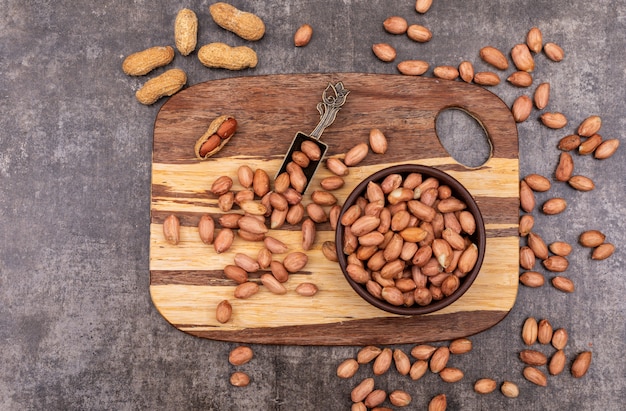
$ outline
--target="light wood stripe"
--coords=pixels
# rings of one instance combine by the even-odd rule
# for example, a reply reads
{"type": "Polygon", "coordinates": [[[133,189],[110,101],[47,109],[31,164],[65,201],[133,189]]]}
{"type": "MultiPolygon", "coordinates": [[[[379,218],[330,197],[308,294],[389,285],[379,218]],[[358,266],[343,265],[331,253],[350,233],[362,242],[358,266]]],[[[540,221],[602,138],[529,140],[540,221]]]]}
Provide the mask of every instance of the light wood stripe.
{"type": "MultiPolygon", "coordinates": [[[[234,179],[233,191],[242,190],[235,177],[238,169],[241,165],[250,164],[254,159],[247,157],[234,157],[230,158],[218,158],[212,161],[189,164],[152,164],[152,185],[159,186],[159,191],[166,190],[168,197],[153,197],[152,209],[159,210],[206,212],[219,212],[214,199],[195,199],[197,195],[205,195],[220,174],[230,176],[234,179]],[[194,199],[192,204],[184,204],[185,194],[194,199]],[[214,172],[220,170],[218,175],[214,172]]],[[[407,163],[441,167],[448,173],[459,181],[476,197],[518,197],[519,186],[518,173],[518,160],[493,158],[480,168],[463,171],[453,170],[445,170],[445,166],[459,166],[451,157],[446,157],[385,164],[373,166],[351,167],[345,186],[333,193],[339,198],[346,198],[358,183],[380,169],[395,165],[407,163]]],[[[256,160],[255,168],[264,168],[272,178],[282,163],[282,156],[271,160],[256,160]]],[[[310,192],[319,187],[319,181],[333,174],[322,165],[318,170],[303,201],[310,201],[310,192]]]]}
{"type": "MultiPolygon", "coordinates": [[[[285,285],[289,291],[286,295],[274,296],[262,287],[258,294],[247,300],[238,300],[233,297],[234,286],[154,285],[150,287],[153,300],[164,317],[173,324],[190,324],[214,328],[237,329],[263,327],[275,327],[289,325],[327,323],[349,320],[393,316],[372,307],[361,299],[349,286],[336,263],[328,261],[322,256],[314,257],[320,250],[311,250],[311,262],[305,269],[309,275],[293,274],[285,285]],[[219,324],[214,317],[215,306],[223,299],[229,299],[236,314],[227,325],[219,324]],[[320,285],[321,291],[315,296],[310,298],[298,296],[293,290],[302,281],[309,281],[320,285]]],[[[439,315],[462,311],[484,310],[509,311],[517,293],[518,267],[508,254],[510,249],[519,245],[518,237],[488,239],[485,258],[481,272],[466,294],[454,304],[432,315],[439,315]]],[[[225,253],[217,258],[203,259],[185,252],[181,259],[169,258],[163,261],[151,261],[151,269],[174,270],[192,266],[201,269],[215,269],[232,262],[234,252],[225,253]]]]}

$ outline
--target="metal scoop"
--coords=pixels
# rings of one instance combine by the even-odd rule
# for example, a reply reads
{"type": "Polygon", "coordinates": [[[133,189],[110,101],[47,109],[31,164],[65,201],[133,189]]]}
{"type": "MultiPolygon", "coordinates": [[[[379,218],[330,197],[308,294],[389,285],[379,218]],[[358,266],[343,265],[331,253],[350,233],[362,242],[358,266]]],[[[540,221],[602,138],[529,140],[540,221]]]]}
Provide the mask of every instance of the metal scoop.
{"type": "Polygon", "coordinates": [[[287,171],[287,166],[292,160],[292,154],[297,151],[301,150],[302,143],[306,141],[310,141],[314,143],[319,147],[321,154],[318,160],[310,160],[308,166],[302,168],[304,174],[307,178],[306,183],[301,193],[305,192],[316,171],[323,159],[328,147],[327,145],[319,140],[324,130],[333,123],[338,112],[345,102],[349,91],[345,89],[341,81],[334,85],[330,82],[322,94],[322,102],[317,104],[317,109],[320,114],[320,121],[313,131],[308,135],[298,131],[294,138],[276,177],[287,171]]]}

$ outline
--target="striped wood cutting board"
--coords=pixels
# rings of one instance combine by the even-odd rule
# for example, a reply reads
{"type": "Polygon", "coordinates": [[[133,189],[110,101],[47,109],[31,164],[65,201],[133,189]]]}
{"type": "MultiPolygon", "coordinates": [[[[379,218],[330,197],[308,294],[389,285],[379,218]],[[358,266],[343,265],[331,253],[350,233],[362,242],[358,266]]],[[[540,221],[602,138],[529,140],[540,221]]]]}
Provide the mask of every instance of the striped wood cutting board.
{"type": "MultiPolygon", "coordinates": [[[[411,343],[452,339],[477,333],[494,325],[504,318],[514,305],[518,284],[518,151],[517,128],[508,108],[498,97],[483,88],[459,82],[394,75],[338,73],[334,74],[276,75],[215,80],[189,87],[169,99],[162,107],[155,120],[152,172],[150,247],[150,291],[153,303],[164,318],[178,329],[199,337],[236,342],[307,345],[355,345],[411,343]],[[286,295],[274,295],[263,288],[250,299],[238,300],[233,297],[234,283],[224,278],[222,270],[238,251],[255,256],[263,243],[247,242],[237,237],[229,252],[219,254],[199,240],[197,224],[201,214],[208,213],[217,218],[221,214],[214,197],[206,191],[219,175],[236,176],[236,169],[243,164],[265,169],[273,178],[297,130],[309,134],[320,120],[316,106],[326,85],[339,81],[350,91],[346,104],[321,139],[329,145],[327,156],[339,156],[357,143],[366,142],[371,128],[380,128],[389,139],[389,151],[384,155],[370,154],[359,166],[352,168],[343,188],[335,193],[341,203],[364,177],[387,166],[403,163],[430,165],[446,171],[466,186],[476,199],[485,220],[488,237],[485,260],[479,275],[469,291],[455,303],[433,314],[412,317],[393,315],[369,306],[347,284],[337,264],[325,259],[320,250],[321,244],[335,236],[329,225],[319,225],[315,247],[307,252],[310,261],[301,273],[290,275],[286,295]],[[453,107],[469,112],[484,128],[492,146],[491,156],[483,166],[471,169],[457,163],[441,145],[435,131],[436,116],[441,110],[453,107]],[[193,151],[194,143],[215,117],[229,113],[239,121],[238,131],[225,148],[207,161],[196,161],[193,151]],[[165,243],[161,224],[168,214],[175,214],[181,220],[181,241],[176,247],[165,243]],[[215,320],[215,306],[223,299],[229,299],[233,307],[233,318],[224,325],[215,320]],[[320,290],[314,297],[301,297],[294,292],[295,286],[304,281],[316,283],[320,290]]],[[[269,233],[291,245],[292,251],[300,250],[300,227],[286,225],[269,233]]],[[[307,192],[313,191],[330,172],[322,165],[307,192]]],[[[258,282],[259,272],[250,277],[258,282]]]]}

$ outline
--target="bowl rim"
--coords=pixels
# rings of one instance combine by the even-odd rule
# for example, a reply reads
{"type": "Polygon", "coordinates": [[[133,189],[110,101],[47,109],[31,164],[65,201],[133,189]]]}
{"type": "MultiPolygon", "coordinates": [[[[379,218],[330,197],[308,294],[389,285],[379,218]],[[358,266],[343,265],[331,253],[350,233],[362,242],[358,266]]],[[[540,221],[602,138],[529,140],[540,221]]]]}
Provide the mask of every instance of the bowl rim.
{"type": "Polygon", "coordinates": [[[481,211],[473,196],[459,181],[443,170],[434,167],[419,164],[407,163],[384,168],[363,179],[352,191],[342,205],[335,232],[335,241],[338,260],[341,270],[346,280],[357,294],[373,306],[390,313],[404,315],[421,315],[438,311],[450,305],[456,301],[470,288],[480,271],[485,256],[486,238],[486,231],[481,211]],[[347,273],[347,257],[343,252],[342,246],[344,229],[340,222],[344,213],[366,189],[367,185],[370,181],[380,181],[390,174],[404,174],[414,172],[421,173],[437,179],[450,187],[453,193],[457,194],[467,204],[467,210],[471,212],[476,221],[476,232],[472,235],[477,240],[478,256],[475,266],[463,279],[458,289],[449,296],[425,306],[396,306],[375,297],[367,291],[364,286],[354,281],[347,273]]]}

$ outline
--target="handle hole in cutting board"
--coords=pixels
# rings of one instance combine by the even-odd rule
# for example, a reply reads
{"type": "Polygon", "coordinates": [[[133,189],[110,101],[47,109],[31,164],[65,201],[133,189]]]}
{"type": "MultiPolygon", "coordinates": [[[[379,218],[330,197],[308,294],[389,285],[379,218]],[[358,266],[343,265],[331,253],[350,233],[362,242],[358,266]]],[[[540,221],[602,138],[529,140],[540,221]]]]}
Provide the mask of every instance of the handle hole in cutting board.
{"type": "Polygon", "coordinates": [[[438,113],[435,124],[436,133],[442,145],[453,158],[459,163],[469,168],[475,168],[479,167],[489,160],[492,152],[492,146],[483,127],[473,116],[462,109],[453,107],[442,110],[438,113]]]}

